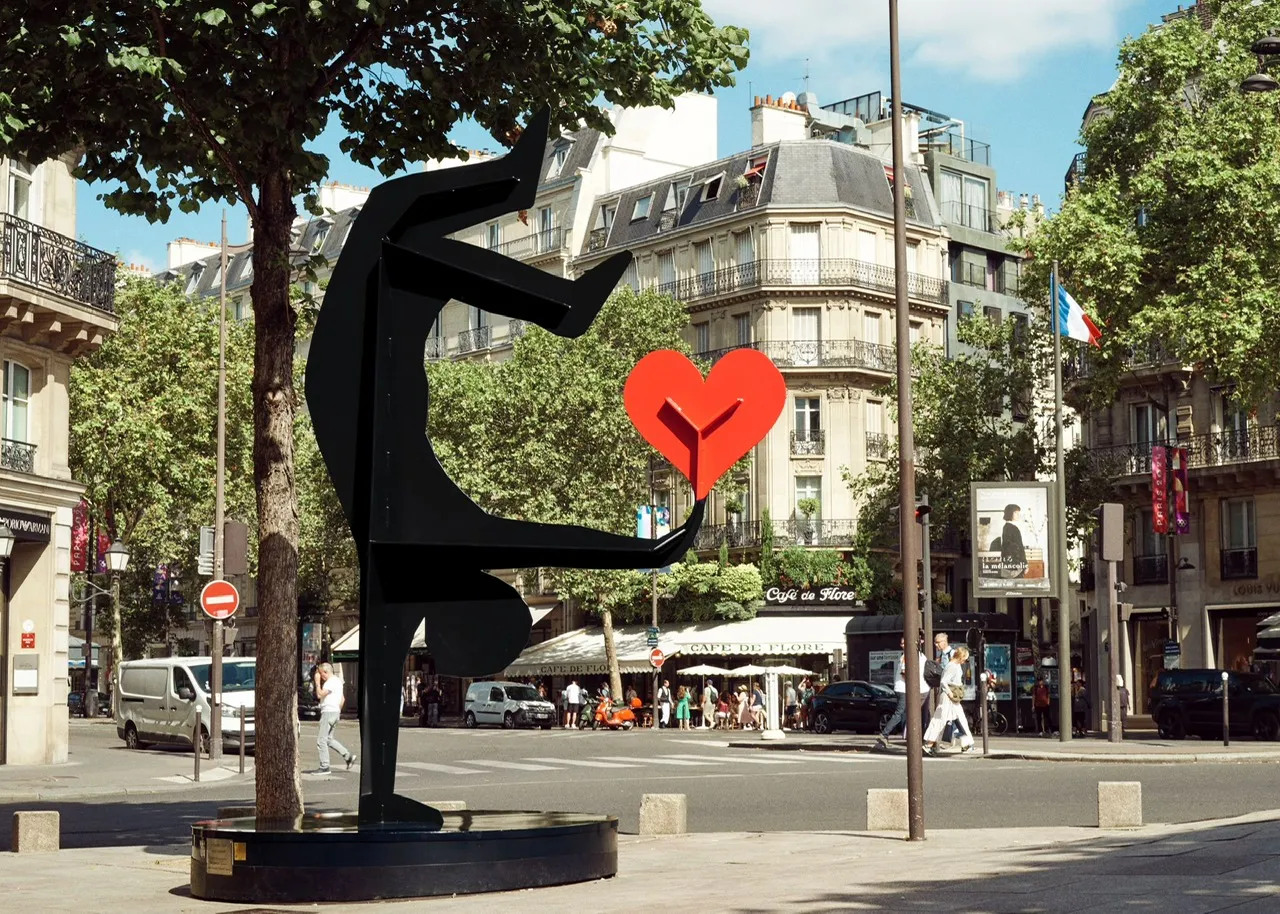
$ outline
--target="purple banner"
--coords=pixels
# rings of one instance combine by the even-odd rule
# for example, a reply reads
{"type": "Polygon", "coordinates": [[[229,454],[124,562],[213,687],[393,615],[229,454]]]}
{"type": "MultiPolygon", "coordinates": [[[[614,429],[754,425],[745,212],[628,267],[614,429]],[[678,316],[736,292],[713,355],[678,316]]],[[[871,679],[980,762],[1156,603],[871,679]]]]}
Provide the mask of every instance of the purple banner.
{"type": "Polygon", "coordinates": [[[1171,472],[1173,492],[1175,531],[1178,535],[1187,535],[1190,531],[1189,501],[1188,484],[1188,469],[1187,465],[1188,453],[1187,448],[1172,448],[1171,472]]]}
{"type": "Polygon", "coordinates": [[[1167,477],[1169,449],[1161,445],[1151,447],[1152,516],[1153,532],[1157,534],[1168,534],[1168,508],[1167,477]]]}

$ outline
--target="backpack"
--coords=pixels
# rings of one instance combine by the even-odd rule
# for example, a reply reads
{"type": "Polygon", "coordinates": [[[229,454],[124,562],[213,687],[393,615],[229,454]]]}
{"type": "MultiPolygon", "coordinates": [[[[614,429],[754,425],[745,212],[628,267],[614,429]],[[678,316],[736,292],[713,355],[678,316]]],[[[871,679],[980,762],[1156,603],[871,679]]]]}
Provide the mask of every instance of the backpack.
{"type": "Polygon", "coordinates": [[[925,661],[923,672],[923,676],[926,683],[930,688],[938,688],[941,684],[943,669],[941,665],[937,660],[929,659],[925,661]]]}

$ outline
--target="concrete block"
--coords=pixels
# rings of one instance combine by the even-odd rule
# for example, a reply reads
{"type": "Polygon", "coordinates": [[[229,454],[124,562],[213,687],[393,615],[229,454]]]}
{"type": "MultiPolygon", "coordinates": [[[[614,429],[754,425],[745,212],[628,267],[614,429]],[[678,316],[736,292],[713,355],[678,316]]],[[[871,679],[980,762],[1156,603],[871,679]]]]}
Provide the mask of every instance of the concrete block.
{"type": "Polygon", "coordinates": [[[681,835],[687,833],[687,797],[683,794],[643,794],[639,817],[639,835],[681,835]]]}
{"type": "Polygon", "coordinates": [[[60,814],[56,811],[20,811],[13,813],[11,850],[16,853],[57,852],[60,848],[60,814]]]}
{"type": "Polygon", "coordinates": [[[908,791],[904,789],[872,789],[867,790],[867,831],[909,831],[908,791]]]}
{"type": "Polygon", "coordinates": [[[1139,827],[1143,825],[1142,804],[1142,782],[1115,782],[1099,781],[1098,786],[1098,828],[1128,828],[1139,827]]]}

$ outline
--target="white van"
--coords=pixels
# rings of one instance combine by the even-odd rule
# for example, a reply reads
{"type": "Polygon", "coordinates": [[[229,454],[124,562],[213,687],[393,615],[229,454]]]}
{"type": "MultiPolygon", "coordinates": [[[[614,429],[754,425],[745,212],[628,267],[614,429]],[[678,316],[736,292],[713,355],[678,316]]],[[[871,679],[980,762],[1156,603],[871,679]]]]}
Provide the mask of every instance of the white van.
{"type": "MultiPolygon", "coordinates": [[[[206,752],[209,746],[211,657],[169,657],[122,662],[119,666],[120,675],[115,715],[117,734],[129,748],[142,748],[153,743],[192,745],[197,712],[200,716],[203,747],[206,752]]],[[[239,749],[241,718],[244,714],[246,748],[254,743],[254,690],[256,682],[256,658],[227,657],[222,660],[222,744],[239,749]]]]}
{"type": "Polygon", "coordinates": [[[539,726],[543,729],[550,729],[556,721],[556,710],[554,705],[539,696],[536,689],[526,684],[507,682],[475,682],[468,687],[464,707],[464,726],[471,728],[481,724],[495,724],[509,729],[518,726],[539,726]]]}

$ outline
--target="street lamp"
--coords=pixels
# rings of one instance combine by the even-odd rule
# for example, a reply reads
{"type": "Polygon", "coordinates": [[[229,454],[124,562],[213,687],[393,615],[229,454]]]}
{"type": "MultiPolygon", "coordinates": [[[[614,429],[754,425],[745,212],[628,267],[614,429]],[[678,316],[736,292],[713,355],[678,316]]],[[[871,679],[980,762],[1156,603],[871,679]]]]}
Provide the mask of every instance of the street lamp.
{"type": "Polygon", "coordinates": [[[1280,37],[1274,36],[1268,36],[1255,41],[1250,50],[1259,57],[1258,72],[1247,77],[1242,81],[1241,90],[1248,93],[1258,93],[1275,91],[1280,88],[1280,83],[1265,70],[1266,58],[1280,54],[1280,37]]]}
{"type": "MultiPolygon", "coordinates": [[[[86,566],[85,586],[77,600],[82,602],[90,600],[90,608],[86,616],[84,652],[85,664],[84,698],[83,705],[86,718],[93,719],[97,713],[97,690],[92,685],[92,658],[94,609],[92,598],[101,595],[110,597],[114,606],[120,606],[120,586],[119,575],[126,570],[130,556],[128,549],[121,540],[116,540],[102,555],[111,577],[110,589],[101,588],[91,580],[96,572],[96,563],[86,566]]],[[[8,549],[12,548],[12,535],[6,526],[0,529],[0,549],[4,549],[4,534],[9,534],[8,549]]],[[[113,666],[119,662],[119,657],[112,657],[113,666]]]]}
{"type": "Polygon", "coordinates": [[[10,558],[15,541],[12,531],[8,525],[0,523],[0,566],[10,558]]]}

